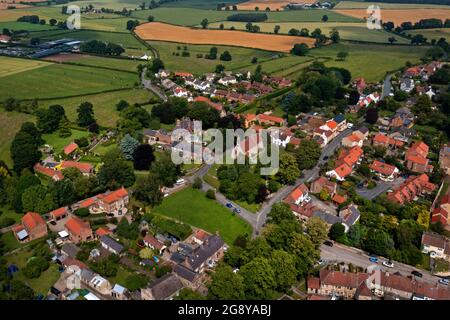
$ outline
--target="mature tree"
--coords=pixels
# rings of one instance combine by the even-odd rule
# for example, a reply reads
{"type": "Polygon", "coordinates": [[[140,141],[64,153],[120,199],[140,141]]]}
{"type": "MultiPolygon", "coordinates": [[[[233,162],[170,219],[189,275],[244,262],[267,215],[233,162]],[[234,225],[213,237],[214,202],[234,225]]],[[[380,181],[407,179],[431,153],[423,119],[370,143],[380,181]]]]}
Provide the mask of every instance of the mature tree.
{"type": "Polygon", "coordinates": [[[282,250],[276,250],[271,253],[270,259],[270,264],[273,269],[275,273],[275,278],[276,284],[278,291],[284,291],[291,287],[296,281],[297,275],[295,260],[294,256],[282,250]]]}
{"type": "Polygon", "coordinates": [[[262,67],[259,63],[258,66],[256,68],[255,72],[252,76],[252,81],[261,82],[262,82],[263,76],[262,71],[262,67]]]}
{"type": "Polygon", "coordinates": [[[316,165],[321,153],[320,146],[314,141],[309,139],[305,139],[300,142],[298,149],[295,152],[296,159],[300,170],[309,169],[313,168],[316,165]]]}
{"type": "Polygon", "coordinates": [[[214,72],[219,74],[223,72],[225,70],[225,66],[222,64],[218,64],[217,66],[216,64],[215,70],[214,72]]]}
{"type": "Polygon", "coordinates": [[[33,300],[34,298],[34,293],[33,289],[32,289],[24,283],[22,281],[13,279],[9,284],[9,294],[12,300],[33,300]]]}
{"type": "Polygon", "coordinates": [[[151,113],[153,117],[160,119],[161,123],[168,124],[174,124],[175,120],[186,116],[189,111],[188,104],[187,100],[182,98],[172,97],[166,102],[157,105],[153,107],[151,113]]]}
{"type": "Polygon", "coordinates": [[[217,123],[220,118],[220,115],[218,111],[210,106],[204,102],[193,102],[192,106],[187,115],[192,119],[198,120],[202,122],[202,128],[205,130],[213,127],[215,123],[217,123]]]}
{"type": "Polygon", "coordinates": [[[207,20],[206,18],[202,20],[201,23],[200,23],[203,29],[206,29],[209,24],[208,18],[207,20]]]}
{"type": "Polygon", "coordinates": [[[117,235],[124,237],[128,239],[133,240],[137,239],[139,235],[139,224],[136,222],[129,223],[127,219],[121,219],[121,220],[117,226],[117,227],[116,231],[117,235]]]}
{"type": "Polygon", "coordinates": [[[147,19],[148,22],[153,22],[155,20],[154,16],[150,15],[149,15],[147,19]]]}
{"type": "Polygon", "coordinates": [[[348,56],[348,52],[344,51],[341,51],[337,53],[337,59],[341,61],[344,61],[348,56]]]}
{"type": "Polygon", "coordinates": [[[252,261],[248,263],[241,268],[239,273],[241,274],[244,280],[246,299],[256,300],[263,299],[274,299],[274,290],[277,286],[276,279],[276,275],[274,270],[271,265],[270,261],[266,258],[261,257],[257,257],[252,261]]]}
{"type": "Polygon", "coordinates": [[[234,273],[231,267],[227,265],[221,264],[215,270],[211,277],[211,282],[208,286],[208,298],[215,300],[241,300],[245,299],[244,286],[244,280],[240,273],[234,273]]]}
{"type": "Polygon", "coordinates": [[[329,18],[328,17],[327,15],[323,15],[321,20],[324,22],[327,22],[329,18]]]}
{"type": "Polygon", "coordinates": [[[78,116],[77,120],[77,124],[82,127],[86,127],[96,122],[94,117],[94,113],[93,106],[90,102],[83,102],[78,106],[77,111],[78,116]]]}
{"type": "Polygon", "coordinates": [[[10,150],[12,159],[14,164],[13,168],[16,173],[19,174],[21,173],[23,169],[32,169],[34,165],[40,160],[42,153],[38,149],[38,145],[36,145],[36,137],[31,136],[29,133],[23,131],[19,131],[14,138],[11,144],[10,150]]]}
{"type": "Polygon", "coordinates": [[[299,44],[294,44],[294,46],[291,50],[291,53],[298,56],[304,56],[308,53],[309,49],[307,45],[305,43],[301,43],[299,44]]]}
{"type": "Polygon", "coordinates": [[[140,24],[141,23],[137,20],[128,20],[126,24],[126,29],[131,31],[132,30],[140,24]]]}
{"type": "Polygon", "coordinates": [[[274,28],[274,33],[277,34],[278,34],[280,29],[280,25],[275,25],[274,28]]]}
{"type": "Polygon", "coordinates": [[[57,24],[57,20],[52,18],[52,19],[49,20],[50,27],[51,26],[55,26],[57,24]]]}
{"type": "Polygon", "coordinates": [[[337,240],[341,239],[344,235],[345,233],[345,228],[343,224],[339,222],[337,222],[332,225],[329,232],[329,237],[333,240],[337,240]]]}
{"type": "Polygon", "coordinates": [[[151,164],[155,159],[152,146],[148,144],[140,144],[135,150],[133,154],[133,158],[134,168],[137,170],[149,170],[151,164]]]}
{"type": "Polygon", "coordinates": [[[207,298],[201,294],[200,293],[189,288],[184,288],[179,292],[178,296],[175,297],[174,300],[204,300],[207,298]]]}
{"type": "Polygon", "coordinates": [[[374,124],[377,122],[378,118],[378,110],[375,108],[368,108],[366,112],[365,121],[370,124],[374,124]]]}
{"type": "Polygon", "coordinates": [[[50,190],[53,192],[57,206],[61,207],[64,206],[69,205],[75,202],[77,198],[77,196],[74,184],[71,180],[67,179],[63,179],[55,182],[50,185],[50,190]]]}
{"type": "Polygon", "coordinates": [[[385,256],[389,257],[391,255],[393,247],[394,247],[394,243],[391,237],[385,231],[373,228],[370,228],[367,234],[367,237],[363,243],[364,249],[370,252],[378,255],[385,256]]]}
{"type": "Polygon", "coordinates": [[[306,223],[306,232],[316,247],[319,247],[322,243],[327,237],[328,229],[327,224],[321,219],[317,217],[311,217],[306,223]]]}
{"type": "Polygon", "coordinates": [[[36,127],[34,123],[30,122],[24,122],[21,127],[20,131],[23,132],[27,133],[32,137],[32,141],[31,141],[34,145],[39,146],[43,144],[44,142],[44,140],[43,140],[40,132],[36,127]]]}
{"type": "Polygon", "coordinates": [[[133,160],[133,155],[135,151],[138,147],[140,145],[138,140],[135,139],[128,134],[126,134],[122,140],[120,142],[120,148],[123,154],[125,159],[129,160],[133,160]]]}
{"type": "Polygon", "coordinates": [[[130,106],[130,105],[127,101],[123,100],[120,100],[116,105],[116,109],[117,111],[121,111],[130,106]]]}
{"type": "Polygon", "coordinates": [[[98,173],[98,180],[101,186],[112,189],[118,188],[122,186],[127,187],[133,185],[136,179],[132,165],[127,162],[120,151],[117,149],[113,149],[107,153],[102,157],[103,165],[100,169],[98,173]]]}
{"type": "Polygon", "coordinates": [[[301,173],[299,169],[298,164],[295,157],[289,153],[283,152],[285,153],[281,153],[279,161],[279,169],[277,175],[280,182],[284,184],[293,184],[296,180],[296,179],[300,177],[301,173]]]}
{"type": "Polygon", "coordinates": [[[297,233],[293,235],[291,240],[289,244],[290,252],[295,256],[296,260],[296,265],[298,273],[302,275],[307,275],[308,273],[320,257],[320,251],[316,248],[314,244],[309,238],[309,237],[301,233],[297,233]]]}
{"type": "Polygon", "coordinates": [[[74,214],[79,217],[88,217],[90,214],[90,212],[88,208],[79,208],[74,211],[74,214]]]}
{"type": "Polygon", "coordinates": [[[37,121],[36,125],[39,130],[44,133],[51,133],[57,130],[62,119],[65,118],[65,112],[63,107],[59,105],[52,105],[47,109],[41,108],[36,111],[37,121]]]}
{"type": "Polygon", "coordinates": [[[395,37],[389,37],[388,40],[390,44],[392,44],[398,41],[397,40],[395,37]]]}
{"type": "Polygon", "coordinates": [[[330,32],[330,38],[333,43],[339,43],[341,38],[340,37],[339,31],[336,29],[332,29],[330,32]]]}
{"type": "Polygon", "coordinates": [[[219,59],[223,61],[231,61],[232,59],[232,57],[229,51],[225,50],[227,51],[225,51],[221,54],[219,59]]]}
{"type": "Polygon", "coordinates": [[[146,205],[153,207],[161,203],[163,196],[161,192],[161,187],[160,183],[154,175],[150,174],[144,178],[142,177],[138,178],[135,186],[133,192],[133,197],[142,202],[146,205]]]}
{"type": "Polygon", "coordinates": [[[202,189],[203,183],[202,179],[200,177],[196,177],[192,186],[195,189],[202,189]]]}
{"type": "Polygon", "coordinates": [[[153,251],[149,248],[147,247],[139,251],[139,257],[142,259],[151,259],[154,255],[153,251]]]}
{"type": "Polygon", "coordinates": [[[58,135],[59,137],[63,138],[67,138],[71,136],[72,134],[72,132],[69,126],[69,121],[66,119],[68,118],[62,118],[59,124],[58,135]]]}
{"type": "Polygon", "coordinates": [[[159,72],[159,71],[164,69],[165,68],[164,63],[160,58],[155,58],[152,62],[149,67],[149,70],[153,72],[154,74],[159,72]]]}
{"type": "Polygon", "coordinates": [[[172,187],[180,175],[181,171],[180,166],[174,164],[171,160],[170,156],[167,154],[163,154],[160,158],[153,162],[150,168],[150,172],[153,173],[156,178],[160,181],[161,185],[168,187],[172,187]]]}
{"type": "Polygon", "coordinates": [[[43,214],[48,212],[56,208],[56,205],[53,194],[47,192],[47,188],[41,185],[36,185],[26,189],[22,196],[22,200],[23,210],[26,211],[37,212],[43,214]]]}

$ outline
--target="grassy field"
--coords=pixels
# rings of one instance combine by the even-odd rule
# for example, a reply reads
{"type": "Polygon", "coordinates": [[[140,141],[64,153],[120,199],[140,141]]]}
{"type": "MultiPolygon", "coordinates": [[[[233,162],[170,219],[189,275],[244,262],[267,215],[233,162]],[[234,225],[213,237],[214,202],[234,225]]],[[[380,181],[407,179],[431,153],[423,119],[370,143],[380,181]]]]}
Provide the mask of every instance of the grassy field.
{"type": "Polygon", "coordinates": [[[5,207],[0,207],[0,212],[2,212],[0,216],[0,219],[7,218],[11,218],[15,220],[17,222],[21,221],[20,220],[23,216],[23,214],[17,213],[15,211],[5,207]]]}
{"type": "Polygon", "coordinates": [[[0,56],[0,78],[31,70],[42,67],[51,65],[52,64],[42,61],[30,60],[26,59],[22,59],[0,56]]]}
{"type": "MultiPolygon", "coordinates": [[[[206,17],[211,24],[213,22],[226,21],[228,16],[233,15],[232,11],[205,10],[190,8],[159,8],[151,10],[140,10],[132,12],[132,17],[144,20],[150,15],[154,16],[155,21],[187,26],[191,26],[198,25],[206,17]]],[[[360,19],[343,15],[329,10],[298,10],[294,11],[267,12],[268,18],[268,22],[320,22],[324,14],[327,14],[329,21],[340,22],[356,22],[361,21],[360,19]]]]}
{"type": "Polygon", "coordinates": [[[414,35],[419,34],[421,34],[429,40],[435,39],[438,40],[441,38],[445,38],[449,43],[450,39],[450,29],[423,29],[421,30],[409,30],[405,32],[408,34],[414,35]]]}
{"type": "Polygon", "coordinates": [[[137,72],[137,66],[140,64],[146,63],[145,62],[138,60],[123,59],[117,58],[111,58],[105,57],[93,56],[83,55],[80,59],[76,59],[70,62],[82,65],[98,67],[110,68],[115,69],[126,71],[137,72]]]}
{"type": "Polygon", "coordinates": [[[71,129],[72,135],[69,137],[63,138],[59,137],[58,132],[56,132],[49,134],[45,134],[41,137],[44,139],[45,143],[51,145],[56,153],[61,153],[65,146],[66,146],[75,140],[83,137],[87,137],[89,136],[89,132],[88,131],[84,131],[71,129]]]}
{"type": "MultiPolygon", "coordinates": [[[[29,99],[56,98],[100,92],[108,90],[127,88],[131,88],[137,80],[137,76],[135,74],[95,68],[80,66],[57,64],[52,64],[41,68],[3,77],[1,78],[0,87],[0,96],[6,97],[11,96],[18,99],[29,99]]],[[[8,60],[2,59],[1,67],[6,66],[8,60]]]]}
{"type": "MultiPolygon", "coordinates": [[[[181,2],[175,1],[177,2],[170,2],[162,4],[162,7],[177,7],[190,8],[209,9],[213,9],[213,10],[217,8],[217,4],[221,4],[225,2],[221,0],[182,0],[181,2]]],[[[225,3],[228,5],[231,5],[243,2],[244,0],[229,0],[225,3]]]]}
{"type": "Polygon", "coordinates": [[[39,31],[56,29],[56,27],[53,27],[47,24],[46,25],[34,24],[23,22],[0,22],[0,30],[3,30],[3,28],[9,28],[7,29],[18,31],[18,30],[35,31],[39,31]]]}
{"type": "Polygon", "coordinates": [[[315,57],[327,57],[331,59],[325,63],[328,66],[342,67],[348,69],[351,73],[353,78],[358,77],[364,77],[369,82],[376,82],[381,80],[385,76],[386,72],[395,70],[404,66],[406,62],[417,63],[424,54],[428,48],[424,47],[397,46],[387,45],[366,45],[346,43],[333,44],[335,45],[326,46],[316,49],[310,51],[310,54],[315,57]],[[345,51],[350,54],[345,61],[336,61],[336,54],[341,51],[345,51]]]}
{"type": "Polygon", "coordinates": [[[15,264],[19,268],[18,272],[14,274],[14,278],[22,281],[32,288],[35,292],[36,295],[41,294],[45,296],[51,287],[59,278],[61,273],[58,271],[58,267],[55,263],[50,263],[50,267],[45,271],[37,278],[33,279],[29,279],[22,274],[21,269],[25,267],[28,260],[32,257],[32,253],[26,248],[16,253],[6,256],[6,258],[8,265],[15,264]]]}
{"type": "Polygon", "coordinates": [[[381,8],[390,9],[400,9],[429,8],[449,8],[449,6],[443,5],[428,4],[406,3],[390,3],[370,2],[370,3],[362,1],[341,1],[333,8],[338,9],[366,9],[369,5],[373,5],[378,6],[381,8]]]}
{"type": "Polygon", "coordinates": [[[192,72],[198,74],[214,71],[217,64],[223,64],[227,70],[238,69],[251,65],[251,61],[254,56],[261,60],[271,59],[276,54],[272,52],[260,50],[244,48],[224,46],[216,46],[218,49],[218,56],[227,49],[232,56],[232,61],[209,60],[204,58],[197,58],[196,55],[201,54],[203,55],[208,54],[212,46],[210,45],[187,45],[188,50],[190,53],[190,57],[180,57],[185,45],[176,43],[157,41],[149,41],[148,43],[157,50],[167,69],[174,71],[192,72]],[[178,52],[180,56],[174,56],[173,52],[178,52]],[[181,50],[177,50],[179,46],[181,50]]]}
{"type": "Polygon", "coordinates": [[[210,232],[214,232],[218,231],[226,243],[232,244],[238,235],[251,233],[251,229],[249,225],[238,217],[233,215],[230,211],[213,200],[206,198],[205,194],[200,191],[191,188],[187,188],[164,199],[162,204],[154,209],[155,213],[171,217],[196,227],[198,227],[210,232]]]}
{"type": "Polygon", "coordinates": [[[0,160],[4,160],[11,169],[12,165],[12,161],[10,157],[10,148],[11,142],[16,133],[20,128],[23,123],[29,121],[34,121],[34,117],[30,115],[22,113],[10,112],[6,112],[2,109],[0,112],[0,160]]]}
{"type": "MultiPolygon", "coordinates": [[[[332,29],[337,29],[342,39],[347,40],[355,40],[371,42],[387,43],[389,37],[393,35],[383,30],[368,29],[365,23],[345,22],[311,22],[307,23],[297,22],[286,22],[276,23],[271,22],[267,23],[254,23],[260,27],[262,32],[266,32],[273,33],[274,28],[276,25],[280,26],[279,34],[288,34],[289,30],[293,28],[298,29],[306,28],[311,32],[317,28],[321,29],[323,34],[328,35],[332,29]]],[[[246,23],[236,22],[219,22],[210,24],[210,28],[219,28],[220,24],[224,23],[224,28],[228,29],[233,26],[236,29],[245,30],[246,23]]],[[[398,36],[393,36],[396,38],[398,43],[409,43],[409,40],[398,36]]]]}
{"type": "MultiPolygon", "coordinates": [[[[103,8],[101,7],[118,10],[122,10],[123,8],[132,9],[138,8],[138,7],[142,2],[143,1],[135,0],[95,0],[91,1],[88,0],[84,1],[74,1],[73,4],[81,7],[85,7],[90,4],[94,6],[96,8],[103,8]]],[[[61,6],[63,5],[59,5],[57,6],[61,6]]]]}
{"type": "Polygon", "coordinates": [[[78,97],[59,99],[40,101],[39,106],[47,107],[54,104],[59,104],[64,106],[68,120],[75,121],[77,117],[76,109],[82,102],[87,101],[92,103],[94,107],[94,113],[98,123],[102,126],[108,126],[106,127],[114,126],[119,117],[119,112],[116,111],[116,105],[119,100],[127,100],[130,104],[139,103],[145,103],[153,96],[149,91],[142,89],[130,89],[124,90],[96,94],[82,97],[78,97]]]}

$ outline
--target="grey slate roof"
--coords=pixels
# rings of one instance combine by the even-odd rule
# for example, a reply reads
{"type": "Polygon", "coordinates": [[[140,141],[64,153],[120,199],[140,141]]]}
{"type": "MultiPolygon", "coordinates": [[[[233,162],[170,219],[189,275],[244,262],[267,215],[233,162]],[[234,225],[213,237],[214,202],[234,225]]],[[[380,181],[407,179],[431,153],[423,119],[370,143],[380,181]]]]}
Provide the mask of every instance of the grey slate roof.
{"type": "Polygon", "coordinates": [[[90,282],[96,275],[95,273],[88,269],[82,269],[81,272],[81,279],[86,282],[90,282]]]}
{"type": "Polygon", "coordinates": [[[188,262],[193,271],[198,268],[205,262],[223,246],[224,242],[220,236],[216,235],[212,235],[206,239],[203,244],[195,249],[193,253],[188,256],[188,262]]]}
{"type": "Polygon", "coordinates": [[[191,282],[193,282],[197,274],[194,271],[190,270],[184,266],[179,264],[174,267],[173,272],[177,274],[178,276],[191,282]]]}
{"type": "Polygon", "coordinates": [[[319,211],[315,211],[313,214],[314,217],[318,217],[323,220],[327,223],[332,225],[333,224],[342,222],[342,218],[336,216],[328,213],[326,212],[319,211]]]}
{"type": "Polygon", "coordinates": [[[144,129],[143,131],[143,135],[148,136],[155,136],[157,133],[157,131],[155,130],[148,129],[144,129]]]}
{"type": "Polygon", "coordinates": [[[350,205],[348,208],[350,212],[350,215],[347,216],[344,220],[344,221],[348,226],[352,226],[359,218],[360,217],[360,213],[358,209],[353,205],[350,205]]]}
{"type": "Polygon", "coordinates": [[[178,264],[178,263],[182,263],[185,259],[185,255],[182,254],[178,252],[175,252],[171,255],[170,260],[172,261],[178,264]]]}
{"type": "Polygon", "coordinates": [[[177,276],[171,273],[172,274],[167,274],[160,278],[154,281],[149,287],[152,291],[153,297],[157,300],[164,300],[169,298],[177,292],[183,288],[183,286],[181,282],[177,276]]]}
{"type": "Polygon", "coordinates": [[[124,247],[122,245],[106,235],[105,235],[100,238],[100,241],[106,245],[110,248],[119,253],[123,251],[124,247]]]}
{"type": "Polygon", "coordinates": [[[77,253],[81,250],[81,249],[74,244],[70,243],[66,243],[68,244],[64,244],[61,248],[61,251],[71,258],[76,258],[77,253]]]}

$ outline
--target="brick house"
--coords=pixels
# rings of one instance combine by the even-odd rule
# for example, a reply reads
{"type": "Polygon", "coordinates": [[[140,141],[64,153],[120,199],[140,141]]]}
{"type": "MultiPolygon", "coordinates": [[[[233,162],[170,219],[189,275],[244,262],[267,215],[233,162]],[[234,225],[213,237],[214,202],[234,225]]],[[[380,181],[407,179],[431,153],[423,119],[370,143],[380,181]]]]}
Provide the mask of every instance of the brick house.
{"type": "Polygon", "coordinates": [[[358,164],[359,164],[363,155],[363,150],[359,146],[355,146],[355,147],[348,149],[343,150],[340,154],[338,158],[335,163],[336,168],[325,173],[327,176],[336,178],[339,181],[344,181],[346,177],[350,175],[353,171],[353,168],[358,164]]]}
{"type": "Polygon", "coordinates": [[[374,161],[373,161],[369,167],[371,171],[377,174],[381,180],[386,181],[393,181],[396,176],[397,176],[399,172],[398,168],[392,165],[376,160],[374,161]]]}
{"type": "Polygon", "coordinates": [[[402,205],[405,203],[411,202],[421,195],[426,193],[430,193],[434,191],[437,186],[429,182],[429,177],[425,174],[417,176],[411,176],[402,184],[387,195],[387,199],[391,201],[396,202],[402,205]]]}
{"type": "Polygon", "coordinates": [[[422,173],[429,172],[433,172],[433,166],[429,164],[429,160],[427,157],[429,151],[429,147],[424,142],[420,141],[415,143],[405,152],[405,164],[408,169],[412,171],[422,173]]]}
{"type": "Polygon", "coordinates": [[[79,218],[74,216],[69,219],[65,224],[66,229],[69,234],[69,239],[76,244],[82,242],[89,241],[94,239],[92,230],[90,226],[89,222],[83,220],[79,218]]]}
{"type": "Polygon", "coordinates": [[[12,227],[13,232],[17,240],[21,242],[26,242],[34,240],[43,237],[47,236],[47,225],[45,221],[42,216],[37,213],[33,212],[29,212],[23,216],[21,220],[21,223],[12,227]]]}
{"type": "Polygon", "coordinates": [[[49,212],[50,218],[54,221],[58,221],[66,218],[67,216],[68,218],[69,212],[68,207],[62,207],[49,212]]]}

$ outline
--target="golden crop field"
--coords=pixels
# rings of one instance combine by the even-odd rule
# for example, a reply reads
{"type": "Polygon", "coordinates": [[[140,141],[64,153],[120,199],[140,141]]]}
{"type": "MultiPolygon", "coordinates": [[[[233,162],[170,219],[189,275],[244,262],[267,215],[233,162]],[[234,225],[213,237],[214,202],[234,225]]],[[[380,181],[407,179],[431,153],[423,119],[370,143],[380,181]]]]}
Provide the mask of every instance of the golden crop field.
{"type": "Polygon", "coordinates": [[[50,63],[45,62],[41,61],[22,59],[13,58],[0,56],[0,78],[3,77],[34,69],[49,65],[50,63]]]}
{"type": "Polygon", "coordinates": [[[283,52],[289,52],[296,43],[304,43],[310,46],[314,45],[314,39],[305,37],[298,37],[283,35],[272,35],[257,33],[251,33],[242,31],[220,30],[197,29],[172,25],[162,23],[155,22],[139,25],[135,30],[136,34],[142,39],[147,40],[154,40],[194,44],[228,45],[283,52]]]}

